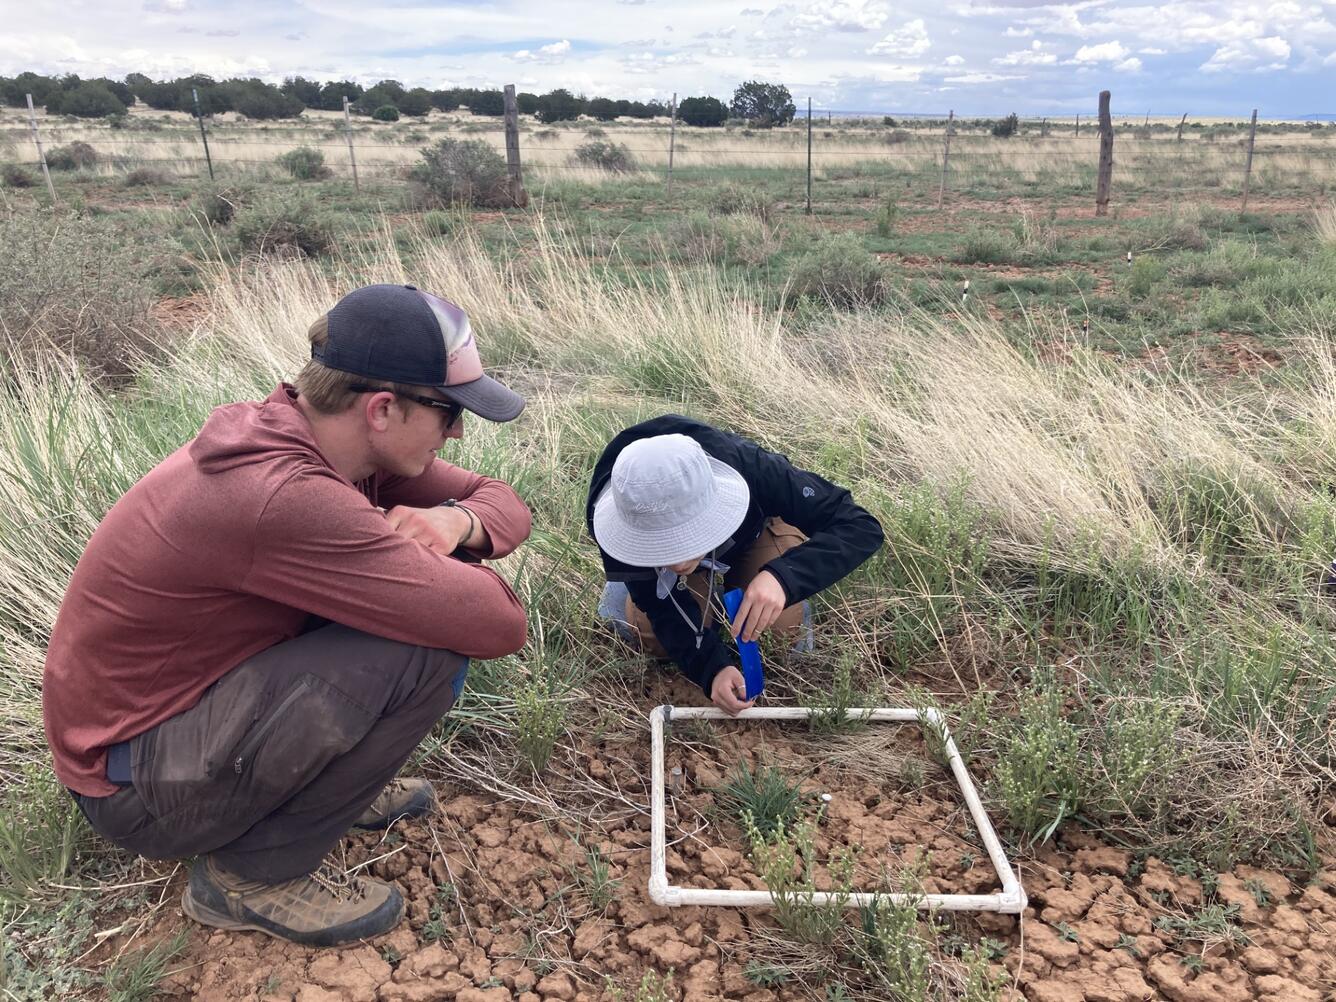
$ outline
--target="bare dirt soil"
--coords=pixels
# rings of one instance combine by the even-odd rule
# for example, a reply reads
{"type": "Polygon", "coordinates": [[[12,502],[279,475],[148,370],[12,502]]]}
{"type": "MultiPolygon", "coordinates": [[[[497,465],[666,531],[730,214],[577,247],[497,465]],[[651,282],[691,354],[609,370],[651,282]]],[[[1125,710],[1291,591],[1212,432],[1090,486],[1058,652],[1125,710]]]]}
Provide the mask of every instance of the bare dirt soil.
{"type": "MultiPolygon", "coordinates": [[[[190,945],[160,989],[167,998],[277,1002],[614,1002],[620,989],[630,1001],[645,971],[673,974],[668,996],[681,1002],[784,1002],[826,998],[818,976],[800,971],[780,984],[758,984],[757,965],[773,963],[774,919],[765,910],[655,906],[649,898],[648,729],[582,741],[574,761],[595,781],[620,790],[629,806],[605,825],[592,807],[581,825],[569,823],[582,809],[566,803],[565,820],[545,814],[536,804],[442,783],[442,813],[428,822],[402,822],[386,836],[360,835],[346,840],[346,863],[396,883],[407,901],[407,919],[395,931],[374,941],[331,951],[300,948],[256,933],[213,932],[187,923],[176,905],[185,869],[174,876],[168,901],[139,945],[156,942],[188,925],[190,945]],[[608,867],[602,881],[591,878],[590,853],[608,867]]],[[[1154,857],[1142,860],[1078,831],[1064,828],[1055,842],[1014,860],[1031,901],[1023,917],[980,915],[953,920],[963,941],[992,940],[1012,998],[1041,1002],[1329,1002],[1336,997],[1336,853],[1310,883],[1298,887],[1283,873],[1241,866],[1216,876],[1214,890],[1154,857]],[[1209,904],[1231,917],[1225,927],[1187,926],[1209,904]]],[[[998,885],[949,775],[933,764],[916,729],[881,724],[845,736],[812,738],[801,726],[677,723],[667,761],[682,768],[683,780],[668,809],[670,881],[691,886],[759,888],[739,826],[717,809],[711,792],[739,761],[779,766],[812,793],[832,795],[817,829],[818,856],[844,844],[862,849],[856,883],[873,888],[884,872],[917,867],[925,890],[991,893],[998,885]]],[[[652,702],[696,703],[686,683],[655,683],[652,702]]]]}

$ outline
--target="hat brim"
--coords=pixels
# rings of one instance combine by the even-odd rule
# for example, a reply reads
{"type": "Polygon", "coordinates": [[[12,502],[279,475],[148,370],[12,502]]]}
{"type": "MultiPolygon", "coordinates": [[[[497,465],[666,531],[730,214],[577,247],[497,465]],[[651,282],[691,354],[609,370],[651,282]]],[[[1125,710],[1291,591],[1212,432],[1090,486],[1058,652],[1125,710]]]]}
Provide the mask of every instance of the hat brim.
{"type": "Polygon", "coordinates": [[[746,482],[738,472],[723,462],[707,456],[715,482],[715,505],[687,523],[659,530],[647,531],[628,525],[616,507],[611,486],[606,488],[595,503],[593,518],[594,535],[601,548],[620,563],[636,567],[664,567],[707,555],[730,537],[743,522],[750,503],[750,491],[746,482]]]}
{"type": "Polygon", "coordinates": [[[447,398],[460,404],[472,413],[495,422],[508,422],[519,416],[526,404],[524,398],[488,375],[484,375],[470,382],[452,385],[441,385],[437,387],[447,398]]]}

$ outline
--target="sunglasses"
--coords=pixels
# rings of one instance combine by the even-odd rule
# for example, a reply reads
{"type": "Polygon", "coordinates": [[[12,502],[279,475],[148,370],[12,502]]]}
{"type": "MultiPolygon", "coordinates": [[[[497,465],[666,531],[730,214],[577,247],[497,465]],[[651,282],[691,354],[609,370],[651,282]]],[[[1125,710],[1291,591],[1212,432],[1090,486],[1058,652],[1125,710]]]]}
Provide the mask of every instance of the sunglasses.
{"type": "Polygon", "coordinates": [[[461,404],[451,401],[444,401],[429,397],[406,393],[398,393],[385,387],[376,387],[360,384],[356,384],[348,387],[350,391],[359,393],[390,392],[396,396],[408,399],[432,409],[444,411],[446,429],[452,428],[460,418],[464,409],[461,404]]]}

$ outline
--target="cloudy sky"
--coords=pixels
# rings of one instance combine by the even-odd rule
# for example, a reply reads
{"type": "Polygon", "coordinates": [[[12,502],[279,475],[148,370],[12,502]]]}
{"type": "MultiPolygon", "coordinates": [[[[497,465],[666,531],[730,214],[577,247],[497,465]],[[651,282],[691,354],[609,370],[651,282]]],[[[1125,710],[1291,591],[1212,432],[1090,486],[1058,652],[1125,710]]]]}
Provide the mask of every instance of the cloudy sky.
{"type": "Polygon", "coordinates": [[[1336,0],[1173,0],[1161,3],[1097,0],[1058,4],[1032,0],[809,0],[776,4],[758,0],[474,0],[371,3],[365,0],[1,0],[0,76],[29,70],[115,76],[138,70],[158,78],[202,71],[216,76],[255,75],[276,81],[294,73],[316,78],[398,79],[411,86],[496,86],[508,82],[537,93],[560,85],[584,94],[644,99],[709,93],[727,100],[737,83],[752,78],[785,83],[799,103],[843,111],[1059,114],[1094,111],[1098,90],[1111,89],[1116,114],[1246,115],[1257,106],[1263,118],[1336,112],[1336,0]]]}

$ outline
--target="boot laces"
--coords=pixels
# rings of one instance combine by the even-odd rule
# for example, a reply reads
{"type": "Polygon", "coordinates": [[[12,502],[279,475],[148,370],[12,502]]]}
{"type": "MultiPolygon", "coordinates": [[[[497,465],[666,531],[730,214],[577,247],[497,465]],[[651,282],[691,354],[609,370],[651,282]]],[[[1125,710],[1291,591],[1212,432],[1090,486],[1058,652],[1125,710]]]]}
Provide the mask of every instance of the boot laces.
{"type": "Polygon", "coordinates": [[[309,878],[337,900],[352,902],[359,900],[365,896],[366,890],[365,882],[360,878],[349,874],[339,865],[331,861],[327,861],[311,874],[309,878]]]}

